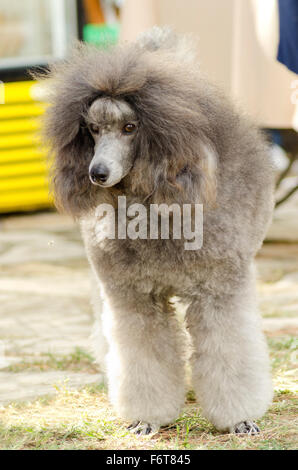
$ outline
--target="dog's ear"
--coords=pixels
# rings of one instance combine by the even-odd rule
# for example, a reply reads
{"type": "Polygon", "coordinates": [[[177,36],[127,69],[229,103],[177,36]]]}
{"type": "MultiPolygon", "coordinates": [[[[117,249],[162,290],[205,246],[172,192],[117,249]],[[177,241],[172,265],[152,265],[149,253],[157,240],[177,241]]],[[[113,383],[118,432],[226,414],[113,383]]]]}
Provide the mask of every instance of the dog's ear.
{"type": "Polygon", "coordinates": [[[203,204],[208,208],[212,208],[216,205],[217,189],[217,173],[218,155],[214,147],[211,143],[206,141],[207,142],[201,142],[199,148],[199,158],[194,161],[192,167],[190,168],[190,172],[196,173],[198,181],[198,197],[203,204]]]}
{"type": "Polygon", "coordinates": [[[72,140],[66,139],[67,143],[58,147],[57,140],[53,152],[53,165],[50,173],[51,177],[51,185],[55,196],[56,204],[59,209],[71,214],[76,217],[83,211],[88,211],[93,205],[94,189],[89,179],[89,165],[93,155],[93,151],[94,143],[87,129],[83,127],[79,127],[77,133],[73,135],[72,140]]]}
{"type": "Polygon", "coordinates": [[[149,77],[142,87],[133,95],[129,99],[139,118],[140,124],[135,161],[130,183],[135,192],[142,193],[152,202],[203,203],[210,206],[214,204],[216,197],[216,186],[217,140],[212,117],[214,113],[206,92],[196,73],[186,75],[184,70],[178,68],[175,60],[157,50],[156,57],[145,57],[148,62],[149,77]],[[161,61],[167,57],[166,65],[161,61]]]}
{"type": "Polygon", "coordinates": [[[202,203],[208,208],[214,207],[216,203],[217,188],[217,167],[218,155],[213,145],[206,141],[199,141],[196,146],[197,152],[192,155],[184,155],[173,158],[161,158],[158,160],[140,158],[136,160],[131,176],[131,183],[133,191],[142,195],[144,199],[157,204],[166,203],[170,205],[175,202],[181,204],[202,203]]]}
{"type": "Polygon", "coordinates": [[[211,145],[206,143],[200,142],[197,147],[197,154],[177,159],[173,162],[168,162],[166,171],[164,174],[164,178],[160,178],[156,187],[154,199],[159,200],[164,197],[171,202],[186,203],[201,203],[210,208],[215,205],[216,197],[216,179],[217,153],[211,145]]]}
{"type": "Polygon", "coordinates": [[[88,168],[93,155],[94,143],[85,123],[84,118],[85,113],[88,108],[91,94],[84,82],[74,84],[70,83],[71,77],[65,77],[62,70],[60,75],[44,79],[44,86],[47,93],[46,97],[49,104],[43,117],[43,139],[49,151],[50,175],[50,187],[54,194],[57,207],[61,210],[76,216],[85,210],[89,210],[92,206],[92,201],[94,197],[94,190],[88,176],[88,168]]]}

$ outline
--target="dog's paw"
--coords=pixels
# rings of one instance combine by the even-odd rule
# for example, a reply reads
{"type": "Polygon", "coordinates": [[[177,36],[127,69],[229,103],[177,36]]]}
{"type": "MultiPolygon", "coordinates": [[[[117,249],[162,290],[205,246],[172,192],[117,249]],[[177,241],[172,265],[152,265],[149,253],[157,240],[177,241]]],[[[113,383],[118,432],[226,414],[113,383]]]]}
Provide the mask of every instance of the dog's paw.
{"type": "Polygon", "coordinates": [[[229,430],[232,432],[238,434],[255,434],[260,433],[260,429],[258,427],[253,421],[248,420],[246,421],[241,422],[234,426],[229,430]]]}
{"type": "Polygon", "coordinates": [[[133,433],[139,435],[146,435],[153,434],[157,433],[159,429],[158,425],[140,421],[136,421],[131,424],[127,429],[133,433]]]}

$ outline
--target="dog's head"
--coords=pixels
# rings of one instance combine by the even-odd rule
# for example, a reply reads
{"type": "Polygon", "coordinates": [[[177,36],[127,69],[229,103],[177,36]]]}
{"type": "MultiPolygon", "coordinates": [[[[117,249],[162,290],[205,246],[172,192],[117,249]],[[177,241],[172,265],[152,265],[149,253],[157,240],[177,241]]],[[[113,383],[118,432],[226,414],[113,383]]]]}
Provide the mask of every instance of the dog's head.
{"type": "Polygon", "coordinates": [[[137,43],[114,47],[105,51],[85,46],[79,46],[68,61],[52,67],[49,80],[49,97],[50,105],[45,115],[45,126],[47,141],[52,150],[54,161],[52,178],[58,204],[68,212],[77,215],[89,210],[116,191],[130,192],[145,200],[153,202],[198,202],[211,203],[215,200],[216,188],[217,137],[216,132],[221,106],[213,95],[213,90],[202,80],[195,64],[181,44],[184,40],[168,33],[159,36],[160,45],[152,47],[151,33],[150,40],[142,39],[137,43]]]}
{"type": "Polygon", "coordinates": [[[85,117],[86,124],[94,142],[94,154],[89,166],[89,174],[90,182],[103,188],[109,188],[114,186],[118,183],[128,174],[132,167],[135,159],[135,139],[138,132],[139,123],[136,113],[129,104],[122,100],[107,97],[103,98],[97,98],[91,105],[87,111],[85,117]]]}

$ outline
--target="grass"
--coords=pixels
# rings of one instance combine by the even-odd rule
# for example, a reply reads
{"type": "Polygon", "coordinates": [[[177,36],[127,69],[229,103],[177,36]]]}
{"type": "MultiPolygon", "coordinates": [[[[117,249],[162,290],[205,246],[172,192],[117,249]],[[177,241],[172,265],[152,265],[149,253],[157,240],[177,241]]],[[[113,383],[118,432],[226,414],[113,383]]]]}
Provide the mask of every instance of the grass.
{"type": "Polygon", "coordinates": [[[129,433],[126,428],[127,424],[117,418],[108,404],[106,392],[103,387],[86,387],[79,391],[71,391],[64,388],[59,388],[55,397],[37,400],[31,403],[11,404],[0,411],[1,421],[5,424],[0,424],[0,449],[147,449],[152,450],[171,449],[294,449],[297,444],[297,437],[294,420],[295,410],[295,396],[290,392],[276,393],[275,399],[271,408],[264,418],[258,422],[263,431],[259,436],[247,437],[218,433],[210,423],[201,416],[199,408],[192,400],[187,402],[183,412],[175,424],[167,428],[163,428],[161,432],[152,437],[145,436],[138,437],[129,433]]]}
{"type": "MultiPolygon", "coordinates": [[[[259,450],[296,449],[298,444],[297,399],[295,379],[295,356],[297,348],[297,339],[290,336],[268,337],[275,385],[275,395],[273,403],[267,414],[257,423],[262,430],[260,435],[246,437],[219,433],[202,415],[193,393],[189,391],[185,406],[178,420],[171,426],[164,428],[154,436],[136,436],[129,433],[126,428],[128,424],[117,418],[109,404],[105,387],[97,385],[85,387],[80,390],[70,390],[65,386],[56,386],[56,391],[54,396],[40,398],[32,402],[22,403],[12,403],[0,409],[0,449],[146,449],[150,450],[173,449],[218,449],[231,450],[252,449],[259,450]]],[[[34,364],[34,370],[47,370],[51,368],[70,370],[79,370],[93,366],[92,357],[80,350],[76,350],[71,356],[57,358],[50,355],[44,359],[46,365],[34,364]]],[[[23,364],[21,371],[27,367],[31,368],[33,364],[23,364]]],[[[16,364],[12,370],[15,373],[18,369],[16,364]]]]}
{"type": "Polygon", "coordinates": [[[93,357],[88,353],[80,348],[76,348],[73,352],[67,355],[55,355],[51,353],[44,353],[39,356],[38,359],[30,360],[28,358],[15,364],[12,364],[3,370],[10,372],[37,371],[64,370],[79,372],[94,373],[98,371],[93,357]]]}

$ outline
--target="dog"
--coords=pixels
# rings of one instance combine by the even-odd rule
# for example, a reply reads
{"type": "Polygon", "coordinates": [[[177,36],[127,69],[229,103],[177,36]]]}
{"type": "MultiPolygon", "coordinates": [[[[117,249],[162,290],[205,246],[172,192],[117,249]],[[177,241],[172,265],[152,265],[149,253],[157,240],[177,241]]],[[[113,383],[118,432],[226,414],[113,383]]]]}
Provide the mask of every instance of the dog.
{"type": "Polygon", "coordinates": [[[120,416],[131,423],[130,429],[137,434],[149,434],[177,419],[185,399],[185,366],[188,354],[186,337],[190,338],[191,353],[189,357],[193,387],[204,414],[219,431],[252,434],[260,431],[254,421],[265,413],[272,399],[272,387],[267,347],[261,329],[255,294],[254,258],[262,243],[271,219],[274,204],[273,189],[274,171],[268,145],[261,133],[200,71],[192,49],[192,41],[167,29],[153,28],[133,43],[116,45],[103,50],[84,45],[78,46],[69,59],[52,66],[47,76],[50,104],[45,114],[45,137],[54,160],[51,176],[58,207],[71,214],[80,221],[87,256],[94,274],[93,301],[98,317],[97,353],[99,361],[104,357],[111,403],[120,416]],[[95,211],[103,204],[119,214],[119,197],[125,197],[127,205],[140,204],[146,208],[162,204],[203,205],[203,245],[197,250],[185,250],[185,238],[101,237],[106,218],[95,211]],[[184,324],[178,321],[172,301],[173,295],[187,305],[184,324]]]}

